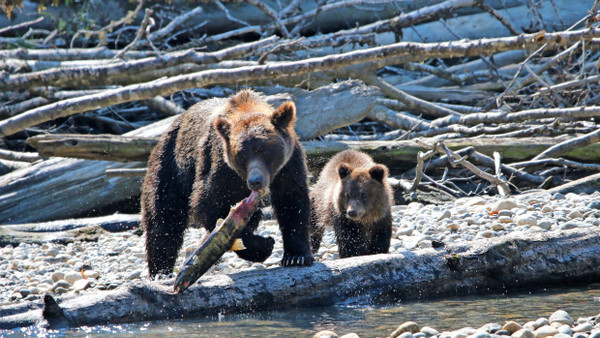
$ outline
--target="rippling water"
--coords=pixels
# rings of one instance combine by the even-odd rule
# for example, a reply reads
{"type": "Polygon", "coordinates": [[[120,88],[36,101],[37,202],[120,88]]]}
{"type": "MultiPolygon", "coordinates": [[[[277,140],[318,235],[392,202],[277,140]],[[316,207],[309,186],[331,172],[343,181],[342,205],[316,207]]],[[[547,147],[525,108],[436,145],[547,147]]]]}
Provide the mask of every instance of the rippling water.
{"type": "Polygon", "coordinates": [[[27,329],[8,331],[0,331],[0,336],[51,336],[88,337],[113,336],[132,337],[142,335],[152,337],[179,337],[186,336],[233,337],[237,336],[252,337],[309,337],[321,330],[331,329],[340,335],[353,332],[362,337],[387,336],[400,324],[409,320],[417,322],[421,326],[430,326],[440,331],[457,329],[469,326],[477,328],[487,323],[494,322],[502,324],[507,320],[514,320],[522,324],[527,321],[549,316],[558,309],[566,310],[575,321],[580,317],[600,315],[600,283],[585,287],[556,289],[544,289],[528,292],[462,297],[392,304],[374,307],[352,306],[338,306],[290,309],[283,311],[271,311],[254,314],[232,315],[223,315],[215,317],[173,321],[161,321],[88,327],[66,330],[27,329]]]}

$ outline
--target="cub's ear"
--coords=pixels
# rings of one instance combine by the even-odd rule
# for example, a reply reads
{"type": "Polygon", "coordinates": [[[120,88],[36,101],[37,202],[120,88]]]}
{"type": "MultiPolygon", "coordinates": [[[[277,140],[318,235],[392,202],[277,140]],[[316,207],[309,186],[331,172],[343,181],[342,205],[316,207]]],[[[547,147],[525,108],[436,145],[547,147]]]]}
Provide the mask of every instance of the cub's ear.
{"type": "Polygon", "coordinates": [[[388,170],[386,166],[379,164],[376,165],[370,168],[369,173],[372,178],[378,181],[382,182],[384,178],[386,178],[388,174],[388,170]]]}
{"type": "Polygon", "coordinates": [[[295,104],[291,101],[289,101],[284,103],[275,110],[272,115],[271,120],[272,124],[277,128],[286,129],[294,124],[296,119],[296,109],[295,104]]]}
{"type": "Polygon", "coordinates": [[[339,168],[338,169],[338,173],[341,179],[342,179],[351,174],[352,170],[352,168],[346,164],[340,164],[339,168]]]}
{"type": "Polygon", "coordinates": [[[215,121],[214,124],[215,128],[223,139],[228,142],[230,134],[231,124],[228,120],[222,117],[218,117],[215,121]]]}

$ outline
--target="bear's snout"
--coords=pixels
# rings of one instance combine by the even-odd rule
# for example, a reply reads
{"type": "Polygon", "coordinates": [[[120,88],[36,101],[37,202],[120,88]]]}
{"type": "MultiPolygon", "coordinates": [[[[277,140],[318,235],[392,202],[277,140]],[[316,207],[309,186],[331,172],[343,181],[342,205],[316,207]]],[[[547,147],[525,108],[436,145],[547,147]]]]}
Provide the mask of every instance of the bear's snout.
{"type": "Polygon", "coordinates": [[[263,169],[262,171],[260,165],[250,165],[248,175],[247,181],[247,185],[250,190],[260,190],[268,187],[269,181],[268,173],[267,175],[263,169]]]}
{"type": "Polygon", "coordinates": [[[346,212],[346,216],[351,219],[356,220],[357,220],[361,218],[365,215],[365,210],[361,203],[358,202],[353,200],[350,200],[347,207],[346,212]]]}

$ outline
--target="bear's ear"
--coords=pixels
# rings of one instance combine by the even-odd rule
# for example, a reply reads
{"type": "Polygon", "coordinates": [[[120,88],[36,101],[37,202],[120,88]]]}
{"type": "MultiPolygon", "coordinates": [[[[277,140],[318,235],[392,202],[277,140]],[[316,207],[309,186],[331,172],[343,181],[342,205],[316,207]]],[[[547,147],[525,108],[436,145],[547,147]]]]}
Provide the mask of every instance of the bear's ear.
{"type": "Polygon", "coordinates": [[[369,173],[372,178],[378,181],[382,182],[383,180],[387,175],[387,167],[384,166],[380,164],[378,164],[370,168],[369,173]]]}
{"type": "Polygon", "coordinates": [[[295,122],[296,115],[296,111],[295,104],[291,101],[289,101],[284,103],[278,108],[273,112],[271,119],[272,124],[277,128],[286,129],[290,126],[295,122]]]}
{"type": "Polygon", "coordinates": [[[222,117],[218,117],[215,121],[214,124],[215,128],[224,140],[228,141],[229,139],[231,124],[228,120],[222,117]]]}
{"type": "Polygon", "coordinates": [[[338,169],[338,173],[341,179],[343,179],[347,176],[351,174],[352,170],[352,168],[346,164],[340,164],[339,168],[338,169]]]}

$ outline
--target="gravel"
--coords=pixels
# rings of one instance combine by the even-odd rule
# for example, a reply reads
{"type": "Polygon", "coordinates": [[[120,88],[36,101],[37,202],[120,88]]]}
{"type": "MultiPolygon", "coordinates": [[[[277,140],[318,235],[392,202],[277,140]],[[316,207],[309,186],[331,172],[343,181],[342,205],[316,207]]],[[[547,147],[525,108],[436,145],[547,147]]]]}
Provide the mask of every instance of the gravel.
{"type": "MultiPolygon", "coordinates": [[[[577,228],[600,227],[600,191],[590,195],[537,192],[504,198],[487,196],[466,198],[439,205],[425,205],[414,202],[407,205],[397,205],[393,207],[394,229],[390,252],[397,253],[418,248],[432,247],[432,242],[455,243],[473,242],[483,238],[497,237],[515,232],[530,233],[561,231],[577,228]]],[[[39,299],[47,292],[59,294],[75,294],[92,293],[116,288],[129,281],[148,277],[145,259],[144,238],[133,231],[111,233],[101,237],[97,242],[76,242],[65,245],[53,244],[8,246],[0,249],[0,306],[39,299]]],[[[435,329],[426,327],[409,331],[413,336],[465,337],[474,338],[501,337],[497,333],[510,333],[515,337],[540,338],[551,336],[561,337],[600,338],[600,321],[596,322],[595,317],[572,320],[566,312],[559,310],[547,319],[505,327],[490,325],[483,329],[436,333],[435,329]]],[[[209,273],[215,274],[230,273],[254,269],[266,269],[278,266],[283,254],[280,231],[275,220],[264,220],[256,232],[263,236],[271,236],[277,240],[272,256],[262,263],[251,263],[238,258],[234,253],[228,251],[209,273]]],[[[326,231],[319,251],[315,256],[317,261],[338,259],[338,248],[332,231],[326,231]]],[[[203,229],[189,229],[186,233],[184,247],[175,266],[181,266],[186,253],[195,249],[204,233],[203,229]]]]}

